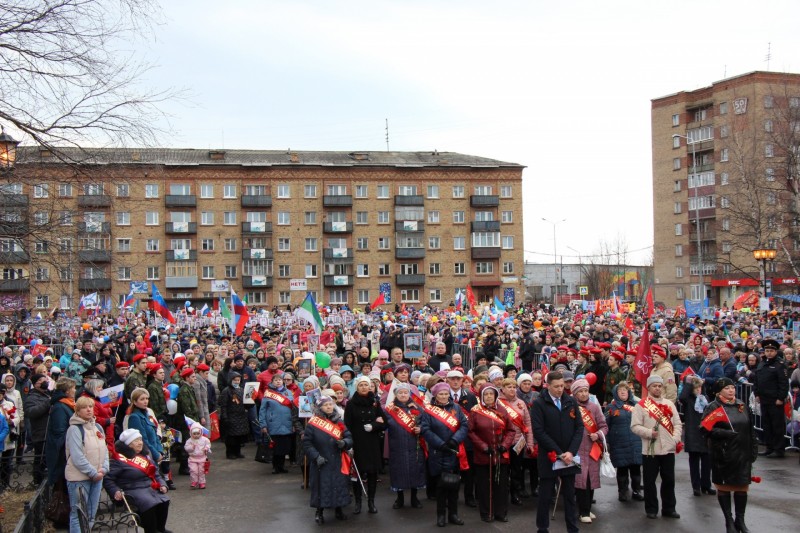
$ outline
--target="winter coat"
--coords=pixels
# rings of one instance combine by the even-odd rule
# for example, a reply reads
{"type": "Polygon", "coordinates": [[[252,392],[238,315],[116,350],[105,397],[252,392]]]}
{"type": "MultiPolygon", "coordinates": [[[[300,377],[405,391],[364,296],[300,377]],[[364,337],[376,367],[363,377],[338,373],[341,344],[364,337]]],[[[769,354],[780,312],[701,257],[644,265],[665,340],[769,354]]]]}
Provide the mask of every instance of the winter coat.
{"type": "MultiPolygon", "coordinates": [[[[575,484],[575,488],[580,489],[598,489],[600,486],[600,481],[599,462],[591,458],[590,454],[593,446],[589,431],[585,427],[578,454],[581,458],[581,470],[576,474],[575,484]]],[[[592,401],[588,400],[584,403],[578,402],[579,406],[588,410],[594,420],[597,427],[597,432],[607,436],[608,428],[605,418],[599,405],[592,401]]],[[[602,447],[602,437],[597,442],[602,447]]]]}
{"type": "Polygon", "coordinates": [[[207,401],[209,413],[212,413],[216,411],[218,407],[217,402],[217,390],[215,384],[209,380],[205,380],[207,391],[207,401]]]}
{"type": "Polygon", "coordinates": [[[706,360],[699,369],[698,375],[704,382],[704,389],[707,395],[713,396],[712,392],[714,389],[715,382],[720,378],[725,377],[719,357],[710,361],[706,360]]]}
{"type": "Polygon", "coordinates": [[[66,458],[65,477],[67,481],[86,481],[97,475],[98,471],[102,468],[104,472],[108,472],[109,466],[108,448],[105,443],[105,437],[100,427],[93,418],[87,421],[75,414],[69,419],[69,427],[65,435],[66,447],[66,458]]]}
{"type": "Polygon", "coordinates": [[[694,408],[698,397],[694,394],[693,387],[691,382],[684,382],[679,400],[681,405],[684,418],[684,427],[683,440],[686,452],[691,453],[707,453],[709,452],[706,442],[706,436],[701,432],[700,423],[703,415],[694,408]]]}
{"type": "Polygon", "coordinates": [[[167,410],[164,383],[153,379],[147,384],[147,388],[149,395],[149,401],[148,406],[153,412],[158,420],[167,414],[167,410]]]}
{"type": "Polygon", "coordinates": [[[194,384],[192,385],[195,395],[196,402],[198,410],[198,415],[197,422],[204,420],[206,424],[202,424],[206,429],[210,429],[210,422],[208,400],[206,381],[197,374],[194,384]]]}
{"type": "Polygon", "coordinates": [[[247,406],[243,404],[243,389],[230,386],[224,389],[220,396],[219,404],[220,426],[224,428],[227,435],[234,436],[242,436],[250,434],[250,427],[247,406]]]}
{"type": "Polygon", "coordinates": [[[263,397],[259,411],[259,424],[261,428],[267,428],[269,435],[289,435],[293,433],[294,429],[294,411],[293,396],[291,392],[283,386],[279,391],[269,385],[268,387],[271,391],[279,394],[289,400],[290,404],[289,406],[282,405],[277,401],[263,397]]]}
{"type": "Polygon", "coordinates": [[[676,452],[676,445],[681,439],[683,425],[676,407],[671,401],[662,398],[657,401],[653,399],[656,403],[667,406],[667,410],[672,414],[671,418],[673,429],[672,435],[654,418],[646,412],[643,406],[637,403],[632,413],[631,424],[632,431],[642,439],[642,451],[644,455],[666,455],[676,452]],[[659,433],[656,439],[652,439],[652,431],[657,428],[659,433]]]}
{"type": "Polygon", "coordinates": [[[585,373],[594,373],[596,377],[595,383],[589,387],[590,394],[594,395],[600,400],[604,399],[605,383],[605,376],[608,370],[608,366],[602,361],[598,361],[590,361],[589,365],[585,373]]]}
{"type": "MultiPolygon", "coordinates": [[[[309,474],[310,506],[314,508],[334,508],[349,505],[351,500],[350,493],[350,476],[341,472],[342,465],[341,460],[342,450],[338,447],[336,439],[327,433],[307,423],[302,440],[303,450],[309,462],[309,474]],[[321,456],[328,462],[321,467],[317,466],[316,459],[321,456]]],[[[350,449],[353,445],[353,437],[335,412],[329,417],[330,421],[339,424],[342,429],[342,436],[345,443],[344,451],[350,449]]],[[[356,458],[359,470],[363,474],[363,468],[356,458]]],[[[323,413],[317,413],[321,417],[327,417],[323,413]]]]}
{"type": "Polygon", "coordinates": [[[5,440],[9,434],[9,428],[8,424],[4,415],[0,411],[0,452],[3,452],[5,448],[5,440]]]}
{"type": "Polygon", "coordinates": [[[755,373],[754,388],[754,395],[759,398],[763,403],[774,404],[775,400],[784,400],[788,395],[788,381],[786,377],[785,365],[784,361],[776,356],[772,360],[764,358],[759,364],[755,373]]]}
{"type": "Polygon", "coordinates": [[[616,386],[613,391],[614,399],[606,408],[606,422],[608,427],[607,440],[612,463],[616,468],[642,464],[642,440],[631,431],[631,421],[632,409],[635,403],[630,394],[626,402],[620,401],[616,386]],[[629,406],[631,410],[625,409],[625,405],[629,406]]]}
{"type": "Polygon", "coordinates": [[[609,369],[606,374],[605,379],[604,397],[602,398],[598,397],[598,400],[603,402],[604,406],[610,403],[614,400],[614,390],[618,384],[626,379],[628,373],[621,366],[617,366],[617,368],[613,370],[609,369]]]}
{"type": "Polygon", "coordinates": [[[164,450],[157,432],[157,423],[148,417],[148,413],[139,409],[134,407],[131,411],[127,422],[128,428],[137,430],[142,434],[142,438],[145,444],[150,451],[156,461],[159,462],[164,450]]]}
{"type": "Polygon", "coordinates": [[[422,413],[420,422],[421,434],[426,443],[428,450],[428,470],[431,476],[438,476],[443,472],[456,473],[459,469],[459,463],[457,455],[443,447],[451,439],[460,444],[468,442],[468,420],[462,409],[449,400],[447,406],[441,406],[458,419],[458,428],[454,431],[432,415],[427,412],[422,413]]]}
{"type": "Polygon", "coordinates": [[[488,465],[491,461],[488,453],[489,449],[495,450],[494,463],[509,464],[509,455],[507,451],[498,453],[497,447],[503,446],[508,451],[514,443],[514,426],[504,408],[490,407],[484,407],[494,413],[502,420],[503,424],[498,423],[488,417],[478,413],[479,406],[475,406],[471,411],[468,419],[469,429],[469,438],[473,445],[473,460],[475,465],[488,465]]]}
{"type": "Polygon", "coordinates": [[[14,387],[6,390],[5,400],[12,403],[16,409],[14,414],[13,423],[8,425],[13,426],[17,429],[15,431],[12,427],[12,433],[24,434],[24,425],[25,417],[23,396],[17,389],[18,380],[15,374],[7,374],[14,378],[14,387]]]}
{"type": "Polygon", "coordinates": [[[31,369],[23,363],[16,366],[15,369],[15,388],[20,397],[24,399],[30,391],[31,387],[30,374],[31,376],[31,369]],[[21,377],[20,372],[24,371],[25,375],[21,377]]]}
{"type": "Polygon", "coordinates": [[[701,431],[708,437],[711,456],[712,482],[716,484],[738,486],[749,485],[751,481],[752,467],[758,455],[758,442],[753,421],[753,414],[749,407],[737,399],[733,404],[725,404],[719,400],[709,403],[702,415],[703,419],[722,405],[728,418],[715,424],[710,432],[701,427],[701,431]]]}
{"type": "MultiPolygon", "coordinates": [[[[211,451],[211,445],[209,439],[201,434],[199,438],[191,438],[184,444],[184,448],[189,456],[189,463],[205,463],[207,456],[211,451]]],[[[202,430],[202,426],[197,423],[192,425],[192,429],[197,428],[202,430]]]]}
{"type": "Polygon", "coordinates": [[[51,398],[48,391],[44,391],[38,388],[34,388],[24,401],[24,407],[29,425],[31,436],[31,441],[35,443],[45,441],[50,409],[50,402],[51,398]]]}
{"type": "Polygon", "coordinates": [[[572,467],[554,471],[548,454],[552,451],[558,456],[566,452],[576,456],[585,430],[579,414],[576,401],[565,393],[561,397],[561,410],[558,409],[549,392],[545,391],[534,403],[532,409],[532,422],[534,435],[539,445],[537,464],[540,478],[552,478],[557,476],[572,475],[577,474],[577,468],[572,467]]]}
{"type": "Polygon", "coordinates": [[[366,473],[376,473],[382,464],[381,452],[382,448],[382,431],[384,430],[386,417],[373,393],[369,392],[365,397],[357,393],[348,401],[344,415],[344,422],[352,435],[355,460],[362,475],[366,473]],[[368,424],[372,425],[372,430],[368,432],[364,427],[368,424]],[[378,422],[376,418],[382,418],[384,422],[378,422]]]}
{"type": "Polygon", "coordinates": [[[188,428],[184,422],[184,416],[188,417],[195,421],[199,421],[199,414],[193,387],[181,378],[179,381],[179,391],[176,399],[177,405],[176,417],[178,421],[178,425],[183,437],[184,443],[189,437],[189,433],[188,428]]]}
{"type": "MultiPolygon", "coordinates": [[[[390,480],[392,489],[399,490],[417,489],[425,486],[426,479],[425,474],[425,456],[417,436],[410,433],[389,414],[385,412],[387,425],[387,438],[390,458],[389,465],[390,480]]],[[[418,421],[421,414],[420,410],[412,400],[402,403],[395,399],[394,405],[418,421]]]]}
{"type": "Polygon", "coordinates": [[[534,442],[532,432],[529,408],[523,400],[517,397],[512,400],[508,400],[503,396],[499,401],[506,410],[512,409],[522,417],[522,421],[525,431],[519,428],[513,421],[511,425],[514,435],[512,439],[512,446],[516,444],[523,435],[526,441],[526,448],[533,448],[534,442]]]}
{"type": "Polygon", "coordinates": [[[73,398],[67,398],[63,391],[55,390],[50,400],[51,406],[46,435],[45,455],[48,473],[48,484],[51,485],[64,478],[64,471],[66,463],[65,447],[66,435],[70,419],[74,413],[74,408],[63,401],[74,402],[73,398]]]}
{"type": "MultiPolygon", "coordinates": [[[[127,499],[131,500],[138,512],[144,512],[161,503],[169,502],[170,498],[152,487],[153,479],[140,469],[120,460],[119,455],[114,459],[110,461],[110,470],[103,480],[104,489],[112,495],[119,491],[124,492],[127,499]]],[[[151,470],[159,486],[166,486],[166,482],[162,476],[157,465],[152,462],[147,455],[138,455],[138,460],[147,462],[146,469],[151,470]]],[[[128,459],[133,459],[137,457],[133,451],[121,441],[116,441],[116,447],[118,452],[128,459]]]]}

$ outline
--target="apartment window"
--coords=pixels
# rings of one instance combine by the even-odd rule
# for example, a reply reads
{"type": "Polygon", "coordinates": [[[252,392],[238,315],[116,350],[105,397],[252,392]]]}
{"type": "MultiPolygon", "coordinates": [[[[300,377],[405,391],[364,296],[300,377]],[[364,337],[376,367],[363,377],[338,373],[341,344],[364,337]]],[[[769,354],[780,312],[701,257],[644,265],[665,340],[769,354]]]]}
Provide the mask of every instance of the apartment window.
{"type": "Polygon", "coordinates": [[[730,219],[726,217],[722,219],[722,230],[725,231],[729,231],[730,229],[730,219]]]}
{"type": "Polygon", "coordinates": [[[676,244],[675,247],[675,256],[678,257],[683,256],[683,245],[681,244],[676,244]]]}
{"type": "Polygon", "coordinates": [[[674,214],[680,214],[682,211],[682,203],[680,202],[674,202],[674,208],[673,210],[674,214]]]}
{"type": "Polygon", "coordinates": [[[360,212],[356,212],[356,224],[367,224],[368,222],[368,212],[364,211],[360,212]]]}
{"type": "Polygon", "coordinates": [[[767,96],[764,96],[764,108],[773,108],[774,104],[774,100],[773,96],[769,95],[765,95],[767,96]]]}
{"type": "Polygon", "coordinates": [[[199,186],[200,190],[200,198],[206,199],[210,199],[214,198],[214,184],[202,184],[199,186]]]}
{"type": "Polygon", "coordinates": [[[356,273],[357,277],[368,277],[369,275],[369,265],[367,264],[358,264],[357,266],[356,273]]]}
{"type": "Polygon", "coordinates": [[[775,173],[773,168],[767,168],[766,171],[766,181],[770,182],[774,182],[775,180],[775,173]]]}
{"type": "Polygon", "coordinates": [[[59,241],[59,253],[68,253],[72,252],[73,248],[73,240],[70,238],[60,238],[59,241]]]}
{"type": "Polygon", "coordinates": [[[237,190],[235,184],[224,184],[223,187],[223,199],[232,199],[237,197],[237,190]]]}
{"type": "Polygon", "coordinates": [[[290,185],[286,184],[279,184],[277,187],[277,197],[283,199],[287,199],[291,197],[290,189],[290,185]]]}
{"type": "Polygon", "coordinates": [[[278,241],[278,251],[290,251],[290,238],[279,238],[278,241]]]}
{"type": "Polygon", "coordinates": [[[675,234],[676,236],[680,236],[683,234],[682,229],[682,224],[678,223],[676,224],[675,225],[675,234]]]}
{"type": "Polygon", "coordinates": [[[37,267],[35,270],[35,281],[49,281],[49,267],[37,267]]]}
{"type": "Polygon", "coordinates": [[[43,309],[49,309],[50,305],[49,300],[49,296],[47,295],[38,295],[36,298],[36,308],[43,309]]]}
{"type": "Polygon", "coordinates": [[[774,157],[774,146],[771,144],[766,144],[765,147],[765,157],[774,157]]]}
{"type": "Polygon", "coordinates": [[[720,128],[720,137],[722,138],[726,138],[729,136],[729,132],[730,130],[728,125],[721,125],[720,128]]]}
{"type": "Polygon", "coordinates": [[[156,280],[160,279],[160,266],[148,266],[146,272],[146,280],[156,280]]]}
{"type": "Polygon", "coordinates": [[[676,269],[676,278],[682,278],[683,276],[683,267],[681,266],[677,266],[676,269]]]}
{"type": "Polygon", "coordinates": [[[715,197],[712,195],[704,195],[706,196],[694,197],[690,197],[688,200],[688,208],[691,212],[697,209],[714,208],[715,206],[715,197]]]}
{"type": "Polygon", "coordinates": [[[721,102],[719,105],[719,113],[720,115],[724,115],[728,113],[728,102],[721,102]]]}
{"type": "Polygon", "coordinates": [[[160,249],[160,240],[158,239],[147,239],[146,242],[146,252],[158,252],[160,249]]]}
{"type": "Polygon", "coordinates": [[[69,226],[73,225],[73,214],[69,211],[58,211],[56,214],[56,221],[62,226],[69,226]]]}
{"type": "Polygon", "coordinates": [[[769,205],[776,205],[777,201],[777,196],[775,191],[767,191],[766,196],[766,203],[769,205]]]}
{"type": "Polygon", "coordinates": [[[437,185],[428,185],[427,188],[427,198],[432,199],[438,199],[439,197],[439,186],[437,185]]]}
{"type": "Polygon", "coordinates": [[[121,267],[117,267],[117,281],[127,281],[131,280],[131,267],[123,266],[119,266],[121,267]]]}
{"type": "Polygon", "coordinates": [[[454,211],[453,214],[453,223],[456,224],[461,224],[465,223],[465,212],[463,211],[454,211]]]}
{"type": "Polygon", "coordinates": [[[288,212],[278,212],[277,224],[280,225],[290,225],[290,213],[288,212]]]}
{"type": "Polygon", "coordinates": [[[131,223],[131,216],[130,212],[116,212],[116,224],[119,226],[129,226],[131,223]]]}
{"type": "Polygon", "coordinates": [[[457,185],[452,187],[452,196],[454,199],[458,199],[466,197],[465,196],[465,187],[461,185],[457,185]]]}
{"type": "Polygon", "coordinates": [[[500,197],[503,198],[511,198],[512,196],[512,186],[510,185],[502,185],[504,186],[500,186],[500,197]]]}
{"type": "Polygon", "coordinates": [[[50,219],[49,213],[44,211],[34,212],[34,224],[40,226],[45,225],[49,223],[50,219]]]}
{"type": "Polygon", "coordinates": [[[376,197],[379,199],[388,199],[389,197],[389,186],[385,185],[377,185],[376,188],[376,197]]]}
{"type": "Polygon", "coordinates": [[[721,196],[721,207],[724,208],[729,208],[730,206],[730,201],[728,197],[726,196],[721,196]]]}
{"type": "Polygon", "coordinates": [[[681,158],[679,157],[675,157],[677,158],[673,158],[673,170],[680,170],[681,168],[681,158]]]}
{"type": "Polygon", "coordinates": [[[798,97],[790,97],[788,100],[790,109],[791,108],[796,108],[800,107],[800,98],[798,97]]]}
{"type": "Polygon", "coordinates": [[[186,196],[191,194],[191,186],[188,184],[170,184],[170,190],[169,194],[174,195],[186,196]]]}
{"type": "Polygon", "coordinates": [[[680,115],[678,114],[673,114],[672,117],[672,125],[673,127],[681,125],[680,124],[680,115]]]}
{"type": "Polygon", "coordinates": [[[440,275],[441,273],[441,264],[439,263],[430,263],[429,266],[429,274],[432,275],[440,275]]]}
{"type": "Polygon", "coordinates": [[[318,277],[317,265],[315,264],[306,264],[305,267],[305,277],[308,278],[314,278],[318,277]]]}
{"type": "Polygon", "coordinates": [[[357,292],[357,297],[358,301],[357,303],[362,305],[371,303],[370,302],[369,295],[369,290],[363,289],[359,289],[357,292]]]}
{"type": "Polygon", "coordinates": [[[441,248],[441,240],[439,236],[431,236],[427,239],[429,239],[428,248],[433,250],[437,250],[441,248]]]}
{"type": "Polygon", "coordinates": [[[200,221],[201,226],[210,226],[214,225],[214,211],[205,211],[201,212],[200,221]]]}
{"type": "Polygon", "coordinates": [[[732,251],[732,243],[727,241],[722,243],[722,252],[725,253],[731,253],[732,251]]]}
{"type": "Polygon", "coordinates": [[[390,238],[388,237],[379,237],[378,240],[378,249],[381,250],[386,250],[390,248],[390,238]]]}
{"type": "Polygon", "coordinates": [[[404,289],[400,291],[401,293],[401,303],[415,303],[419,302],[419,289],[404,289]]]}
{"type": "Polygon", "coordinates": [[[438,224],[440,221],[440,212],[437,210],[431,210],[433,211],[428,211],[427,218],[428,223],[431,224],[438,224]]]}
{"type": "Polygon", "coordinates": [[[59,184],[58,189],[58,193],[59,197],[73,197],[73,189],[71,184],[59,184]]]}
{"type": "Polygon", "coordinates": [[[672,137],[672,145],[673,149],[675,149],[680,148],[681,142],[681,138],[676,136],[674,137],[672,137]]]}
{"type": "Polygon", "coordinates": [[[720,175],[720,185],[728,185],[729,183],[729,174],[726,172],[722,172],[720,175]]]}
{"type": "Polygon", "coordinates": [[[513,249],[514,247],[514,237],[512,236],[502,236],[501,239],[501,243],[502,249],[513,249]]]}
{"type": "Polygon", "coordinates": [[[34,198],[49,198],[49,184],[38,184],[33,187],[34,198]]]}
{"type": "Polygon", "coordinates": [[[116,238],[117,246],[117,252],[131,252],[131,238],[116,238]]]}
{"type": "Polygon", "coordinates": [[[356,241],[356,246],[357,250],[367,250],[368,248],[368,238],[366,237],[358,237],[356,241]]]}
{"type": "Polygon", "coordinates": [[[310,252],[314,252],[318,251],[318,242],[317,238],[305,238],[305,251],[310,252]]]}
{"type": "Polygon", "coordinates": [[[493,194],[493,187],[488,185],[476,185],[473,190],[475,195],[484,196],[493,194]]]}
{"type": "Polygon", "coordinates": [[[388,211],[379,211],[378,214],[378,224],[388,224],[390,221],[390,212],[388,211]]]}
{"type": "Polygon", "coordinates": [[[149,226],[159,225],[159,212],[155,211],[146,211],[146,217],[145,224],[149,226]]]}
{"type": "Polygon", "coordinates": [[[502,268],[503,270],[503,274],[513,274],[514,272],[514,266],[513,262],[503,262],[502,268]]]}
{"type": "Polygon", "coordinates": [[[224,241],[224,247],[225,251],[236,251],[237,249],[237,243],[236,238],[225,238],[224,241]]]}
{"type": "Polygon", "coordinates": [[[201,240],[201,250],[204,251],[213,251],[214,249],[214,239],[208,238],[206,238],[201,240]]]}
{"type": "Polygon", "coordinates": [[[326,187],[327,195],[334,196],[341,196],[347,194],[347,189],[346,185],[329,185],[326,187]]]}
{"type": "Polygon", "coordinates": [[[290,304],[291,299],[291,295],[290,291],[280,291],[279,294],[279,303],[283,305],[287,305],[290,304]]]}
{"type": "Polygon", "coordinates": [[[694,174],[689,174],[688,179],[688,186],[691,190],[691,188],[706,186],[715,184],[715,175],[713,171],[707,171],[694,174]]]}
{"type": "Polygon", "coordinates": [[[368,198],[368,186],[366,185],[356,185],[355,188],[355,197],[358,198],[368,198]]]}
{"type": "Polygon", "coordinates": [[[474,220],[480,222],[494,221],[494,213],[491,211],[478,211],[474,213],[474,220]]]}
{"type": "Polygon", "coordinates": [[[774,125],[772,120],[770,119],[769,119],[764,121],[764,129],[765,131],[770,133],[774,131],[774,125]]]}
{"type": "Polygon", "coordinates": [[[388,264],[379,264],[378,267],[378,275],[381,276],[389,276],[390,274],[390,265],[388,264]]]}
{"type": "Polygon", "coordinates": [[[145,198],[159,198],[159,184],[145,184],[145,198]]]}
{"type": "Polygon", "coordinates": [[[441,289],[430,289],[429,292],[429,297],[430,302],[440,302],[442,301],[441,296],[441,289]]]}
{"type": "Polygon", "coordinates": [[[723,162],[727,162],[729,159],[729,149],[724,147],[721,151],[720,157],[720,161],[723,162]]]}
{"type": "Polygon", "coordinates": [[[400,185],[398,188],[398,194],[402,196],[417,195],[417,187],[413,185],[400,185]]]}
{"type": "Polygon", "coordinates": [[[676,299],[683,300],[685,297],[684,291],[683,287],[679,287],[677,288],[676,289],[676,299]]]}
{"type": "Polygon", "coordinates": [[[673,188],[674,192],[680,192],[681,190],[681,180],[675,180],[674,182],[674,186],[673,188]]]}
{"type": "Polygon", "coordinates": [[[317,196],[317,186],[312,184],[306,184],[308,185],[304,185],[304,198],[316,198],[317,196]]]}
{"type": "Polygon", "coordinates": [[[348,291],[343,289],[333,289],[329,291],[329,304],[346,304],[348,301],[348,291]]]}
{"type": "Polygon", "coordinates": [[[238,275],[237,272],[238,270],[236,265],[227,265],[223,268],[225,268],[225,278],[228,279],[236,279],[238,275]]]}
{"type": "Polygon", "coordinates": [[[459,275],[465,275],[466,271],[464,262],[457,262],[455,263],[454,264],[454,274],[459,275]]]}
{"type": "Polygon", "coordinates": [[[68,267],[59,267],[58,271],[59,273],[59,280],[62,281],[68,281],[72,280],[72,270],[68,267]]]}
{"type": "Polygon", "coordinates": [[[473,232],[472,235],[472,247],[496,247],[500,246],[500,234],[495,232],[473,232]]]}
{"type": "Polygon", "coordinates": [[[494,263],[490,262],[477,262],[475,265],[475,270],[476,274],[493,274],[493,269],[494,263]]]}
{"type": "Polygon", "coordinates": [[[234,211],[227,211],[223,213],[223,225],[236,225],[236,212],[234,211]]]}
{"type": "Polygon", "coordinates": [[[457,237],[453,237],[453,244],[454,250],[464,250],[465,248],[465,237],[461,236],[457,237]]]}

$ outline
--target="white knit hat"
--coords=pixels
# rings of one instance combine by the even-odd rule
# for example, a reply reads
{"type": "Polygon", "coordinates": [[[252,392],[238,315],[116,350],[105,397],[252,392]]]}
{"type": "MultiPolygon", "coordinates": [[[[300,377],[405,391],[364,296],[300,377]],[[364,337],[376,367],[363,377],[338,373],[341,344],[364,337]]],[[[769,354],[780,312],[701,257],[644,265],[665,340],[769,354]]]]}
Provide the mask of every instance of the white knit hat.
{"type": "Polygon", "coordinates": [[[120,439],[124,444],[129,445],[136,439],[141,439],[142,437],[141,433],[136,429],[127,429],[120,434],[120,439]]]}

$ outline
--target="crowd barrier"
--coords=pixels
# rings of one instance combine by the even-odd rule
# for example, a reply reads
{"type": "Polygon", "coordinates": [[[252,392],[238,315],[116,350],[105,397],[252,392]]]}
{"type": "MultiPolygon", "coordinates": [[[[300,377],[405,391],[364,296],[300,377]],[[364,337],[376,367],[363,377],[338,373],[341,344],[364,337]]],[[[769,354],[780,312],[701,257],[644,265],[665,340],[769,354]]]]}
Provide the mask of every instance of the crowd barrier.
{"type": "MultiPolygon", "coordinates": [[[[59,359],[64,352],[64,344],[44,344],[45,349],[50,348],[53,350],[53,356],[59,359]]],[[[8,345],[7,347],[12,349],[15,354],[16,354],[26,349],[33,352],[32,346],[27,345],[8,345]]]]}

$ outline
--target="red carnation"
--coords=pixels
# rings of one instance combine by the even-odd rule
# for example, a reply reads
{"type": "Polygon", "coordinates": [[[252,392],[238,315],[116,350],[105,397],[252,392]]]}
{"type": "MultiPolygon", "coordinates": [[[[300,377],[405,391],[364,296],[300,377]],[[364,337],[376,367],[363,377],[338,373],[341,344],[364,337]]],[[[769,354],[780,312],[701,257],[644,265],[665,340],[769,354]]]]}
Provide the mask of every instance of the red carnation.
{"type": "Polygon", "coordinates": [[[557,455],[555,451],[551,451],[548,453],[548,457],[551,462],[551,463],[555,463],[557,459],[557,455]]]}
{"type": "Polygon", "coordinates": [[[762,480],[762,478],[758,476],[751,476],[751,481],[755,483],[760,483],[762,480]]]}

